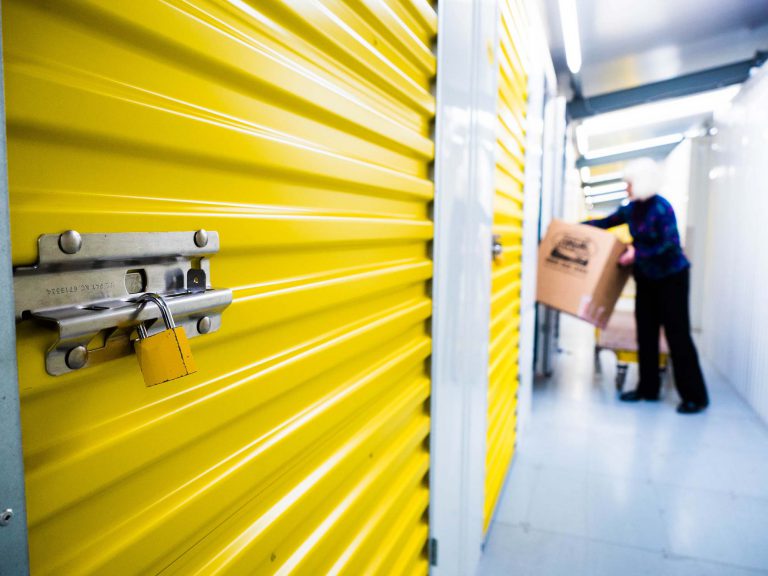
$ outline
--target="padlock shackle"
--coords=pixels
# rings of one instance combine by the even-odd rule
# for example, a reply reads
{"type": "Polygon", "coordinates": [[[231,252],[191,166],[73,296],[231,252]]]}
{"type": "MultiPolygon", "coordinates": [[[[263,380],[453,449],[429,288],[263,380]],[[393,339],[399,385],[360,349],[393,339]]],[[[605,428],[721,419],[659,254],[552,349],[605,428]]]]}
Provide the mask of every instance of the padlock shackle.
{"type": "MultiPolygon", "coordinates": [[[[169,308],[163,297],[156,293],[145,293],[137,299],[137,302],[146,305],[147,302],[154,302],[158,307],[161,313],[162,318],[167,328],[172,329],[176,327],[176,326],[169,308]]],[[[147,334],[143,322],[139,326],[139,334],[141,338],[146,338],[147,334]]]]}

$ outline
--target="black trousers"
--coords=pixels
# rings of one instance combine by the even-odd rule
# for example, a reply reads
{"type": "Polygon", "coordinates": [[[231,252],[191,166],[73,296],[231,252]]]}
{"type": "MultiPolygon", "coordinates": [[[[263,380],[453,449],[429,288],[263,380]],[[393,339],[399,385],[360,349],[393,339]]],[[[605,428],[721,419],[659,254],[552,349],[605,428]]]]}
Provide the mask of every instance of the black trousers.
{"type": "Polygon", "coordinates": [[[659,358],[659,339],[660,329],[663,325],[668,343],[673,365],[676,386],[683,401],[691,401],[701,404],[708,404],[708,396],[696,349],[691,336],[689,309],[689,294],[690,272],[688,268],[671,276],[656,281],[635,274],[637,289],[635,312],[639,353],[640,380],[638,391],[647,396],[656,396],[660,389],[659,358]]]}

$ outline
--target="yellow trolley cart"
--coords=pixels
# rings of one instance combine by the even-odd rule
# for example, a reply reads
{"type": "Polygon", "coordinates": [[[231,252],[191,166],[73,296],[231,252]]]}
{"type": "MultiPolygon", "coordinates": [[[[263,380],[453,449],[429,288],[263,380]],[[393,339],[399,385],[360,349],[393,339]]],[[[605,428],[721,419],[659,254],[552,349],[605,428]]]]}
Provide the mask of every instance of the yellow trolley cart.
{"type": "MultiPolygon", "coordinates": [[[[614,311],[608,324],[605,329],[596,329],[595,340],[595,369],[598,374],[601,370],[600,352],[604,350],[610,350],[614,352],[617,363],[615,386],[620,393],[623,389],[630,363],[638,363],[638,357],[636,331],[636,325],[633,310],[619,310],[614,311]]],[[[666,372],[669,362],[669,352],[666,340],[661,333],[660,338],[660,361],[659,369],[663,376],[666,372]]]]}

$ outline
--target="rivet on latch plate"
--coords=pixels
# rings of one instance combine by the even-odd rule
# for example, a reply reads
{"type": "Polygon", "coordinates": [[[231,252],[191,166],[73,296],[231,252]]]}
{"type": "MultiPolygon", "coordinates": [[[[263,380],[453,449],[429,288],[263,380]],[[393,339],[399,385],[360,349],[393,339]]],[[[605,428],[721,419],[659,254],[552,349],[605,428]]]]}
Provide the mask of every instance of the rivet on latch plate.
{"type": "Polygon", "coordinates": [[[206,334],[210,331],[212,324],[210,317],[207,316],[200,319],[197,324],[197,329],[200,334],[206,334]]]}
{"type": "Polygon", "coordinates": [[[14,514],[13,510],[10,508],[8,508],[1,512],[0,513],[0,526],[7,526],[13,518],[14,514]]]}
{"type": "Polygon", "coordinates": [[[196,231],[194,235],[194,241],[197,247],[205,247],[208,242],[208,233],[205,229],[201,229],[196,231]]]}
{"type": "Polygon", "coordinates": [[[66,356],[66,363],[69,368],[74,370],[82,368],[86,365],[88,358],[88,351],[86,347],[81,345],[70,350],[66,356]]]}
{"type": "Polygon", "coordinates": [[[59,246],[62,251],[67,254],[76,254],[82,248],[82,237],[77,231],[69,230],[60,235],[59,242],[59,246]]]}

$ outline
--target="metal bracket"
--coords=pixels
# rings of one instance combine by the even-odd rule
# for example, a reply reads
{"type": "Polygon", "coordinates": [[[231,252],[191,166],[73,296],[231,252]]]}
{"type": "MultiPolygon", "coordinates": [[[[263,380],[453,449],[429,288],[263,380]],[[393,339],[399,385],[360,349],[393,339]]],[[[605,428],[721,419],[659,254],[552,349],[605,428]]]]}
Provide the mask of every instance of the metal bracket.
{"type": "Polygon", "coordinates": [[[428,544],[428,549],[427,553],[430,566],[438,567],[438,540],[435,538],[430,538],[428,544]]]}
{"type": "MultiPolygon", "coordinates": [[[[221,312],[233,301],[230,289],[212,289],[210,282],[210,263],[207,256],[219,252],[218,233],[204,231],[153,233],[80,234],[72,230],[59,234],[43,234],[38,241],[39,260],[36,266],[14,268],[15,313],[17,322],[31,319],[56,328],[59,336],[46,355],[46,371],[55,376],[132,353],[133,335],[138,325],[160,318],[157,306],[143,306],[137,303],[138,297],[147,292],[155,292],[163,295],[177,324],[183,326],[189,338],[217,331],[221,325],[221,312]]],[[[163,322],[154,322],[146,329],[151,335],[162,330],[163,322]]]]}
{"type": "Polygon", "coordinates": [[[492,239],[492,260],[495,262],[500,262],[502,258],[503,254],[503,245],[501,241],[502,237],[500,234],[493,234],[492,239]]]}
{"type": "Polygon", "coordinates": [[[753,58],[746,60],[677,77],[600,95],[584,98],[578,92],[567,105],[568,116],[573,120],[583,119],[591,116],[670,98],[686,96],[744,82],[749,78],[752,70],[763,65],[768,59],[768,51],[758,51],[753,58]]]}

